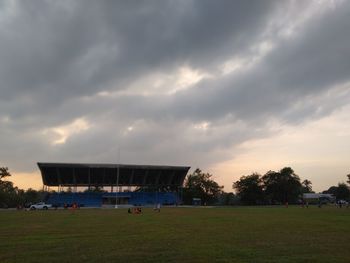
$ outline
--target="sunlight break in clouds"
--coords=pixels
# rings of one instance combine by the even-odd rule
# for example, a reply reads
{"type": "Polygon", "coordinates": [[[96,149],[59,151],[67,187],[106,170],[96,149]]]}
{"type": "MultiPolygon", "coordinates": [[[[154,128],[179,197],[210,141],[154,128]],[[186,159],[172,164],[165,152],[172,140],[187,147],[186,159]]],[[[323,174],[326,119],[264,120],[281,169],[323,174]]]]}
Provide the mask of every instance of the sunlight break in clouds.
{"type": "Polygon", "coordinates": [[[197,69],[197,70],[191,68],[187,66],[179,68],[175,75],[175,87],[168,94],[172,94],[190,87],[196,84],[202,80],[208,78],[212,78],[213,76],[208,73],[202,71],[197,69]]]}
{"type": "Polygon", "coordinates": [[[92,126],[83,118],[79,118],[77,119],[76,119],[72,122],[68,124],[50,128],[44,131],[44,134],[49,134],[54,138],[52,142],[50,142],[54,145],[65,144],[68,138],[74,135],[76,135],[89,129],[92,126]]]}

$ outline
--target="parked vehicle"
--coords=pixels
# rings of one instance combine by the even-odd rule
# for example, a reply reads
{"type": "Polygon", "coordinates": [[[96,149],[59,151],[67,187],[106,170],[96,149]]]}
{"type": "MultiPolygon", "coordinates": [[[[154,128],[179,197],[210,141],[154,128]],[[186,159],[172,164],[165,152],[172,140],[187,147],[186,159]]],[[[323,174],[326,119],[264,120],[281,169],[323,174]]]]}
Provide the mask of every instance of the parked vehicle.
{"type": "Polygon", "coordinates": [[[35,209],[44,210],[49,210],[47,209],[52,208],[52,205],[51,204],[47,204],[44,202],[41,202],[34,204],[29,207],[30,210],[37,210],[35,209]]]}

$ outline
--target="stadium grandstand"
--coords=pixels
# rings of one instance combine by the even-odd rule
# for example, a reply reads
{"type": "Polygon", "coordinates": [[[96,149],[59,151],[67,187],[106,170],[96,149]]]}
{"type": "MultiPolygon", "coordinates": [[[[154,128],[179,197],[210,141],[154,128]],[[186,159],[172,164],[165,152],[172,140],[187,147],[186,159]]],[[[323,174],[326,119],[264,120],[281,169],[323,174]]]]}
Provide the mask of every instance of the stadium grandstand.
{"type": "Polygon", "coordinates": [[[50,191],[45,201],[57,207],[61,207],[65,205],[71,206],[74,203],[84,207],[134,206],[144,206],[157,204],[168,205],[176,205],[181,203],[180,191],[185,178],[190,167],[186,166],[131,165],[121,164],[95,164],[61,163],[37,163],[41,172],[44,188],[47,191],[57,187],[57,192],[50,191]],[[69,191],[64,191],[64,189],[69,189],[69,191]]]}

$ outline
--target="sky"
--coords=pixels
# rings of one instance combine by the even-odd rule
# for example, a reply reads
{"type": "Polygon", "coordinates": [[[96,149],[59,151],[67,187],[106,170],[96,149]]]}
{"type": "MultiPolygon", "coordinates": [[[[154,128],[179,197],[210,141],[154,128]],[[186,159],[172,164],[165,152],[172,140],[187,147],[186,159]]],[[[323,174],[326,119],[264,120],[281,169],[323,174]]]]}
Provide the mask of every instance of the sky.
{"type": "Polygon", "coordinates": [[[91,1],[87,0],[33,1],[4,0],[0,2],[0,166],[7,166],[12,174],[11,180],[21,188],[39,188],[43,185],[36,162],[122,163],[135,164],[188,165],[213,174],[213,178],[228,191],[232,191],[232,183],[242,176],[257,172],[261,174],[289,166],[303,179],[312,180],[314,191],[321,191],[346,180],[346,176],[350,171],[350,1],[332,0],[238,1],[225,0],[91,1]]]}

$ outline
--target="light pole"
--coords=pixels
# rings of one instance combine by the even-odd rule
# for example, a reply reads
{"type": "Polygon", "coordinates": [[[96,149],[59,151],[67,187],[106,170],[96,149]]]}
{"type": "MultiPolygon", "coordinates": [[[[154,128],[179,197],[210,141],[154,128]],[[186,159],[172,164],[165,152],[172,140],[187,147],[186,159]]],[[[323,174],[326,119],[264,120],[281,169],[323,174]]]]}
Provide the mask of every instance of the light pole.
{"type": "Polygon", "coordinates": [[[118,194],[119,180],[120,160],[120,149],[118,146],[118,158],[117,171],[117,175],[116,190],[116,201],[115,208],[118,208],[118,194]]]}
{"type": "Polygon", "coordinates": [[[118,208],[118,193],[119,179],[119,170],[120,164],[118,164],[117,169],[117,175],[116,190],[116,201],[115,208],[118,208]]]}

